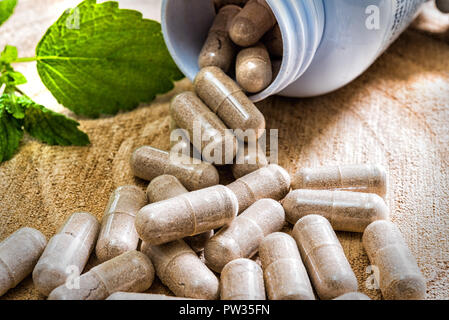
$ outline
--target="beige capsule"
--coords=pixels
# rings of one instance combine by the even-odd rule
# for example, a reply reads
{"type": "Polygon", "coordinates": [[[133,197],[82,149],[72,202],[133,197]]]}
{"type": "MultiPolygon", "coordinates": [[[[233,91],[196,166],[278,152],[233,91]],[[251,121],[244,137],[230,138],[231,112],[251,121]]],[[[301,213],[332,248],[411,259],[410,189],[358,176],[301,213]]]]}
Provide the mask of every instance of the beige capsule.
{"type": "Polygon", "coordinates": [[[267,4],[265,0],[249,0],[240,13],[236,16],[232,22],[229,33],[233,42],[242,47],[247,47],[256,44],[263,36],[267,32],[274,27],[276,23],[276,19],[268,4],[267,4]]]}
{"type": "Polygon", "coordinates": [[[389,220],[389,210],[385,202],[380,196],[373,194],[344,191],[316,190],[293,190],[281,201],[286,213],[286,220],[294,225],[300,218],[310,214],[318,214],[323,216],[329,220],[334,230],[354,232],[363,232],[370,223],[377,220],[389,220]]]}
{"type": "Polygon", "coordinates": [[[240,86],[220,69],[216,67],[207,67],[200,70],[194,81],[195,90],[198,95],[206,104],[229,128],[234,129],[234,134],[241,140],[257,139],[261,137],[265,130],[265,119],[263,115],[249,98],[245,94],[240,86]]]}
{"type": "Polygon", "coordinates": [[[386,193],[387,183],[386,170],[380,165],[363,164],[361,165],[351,165],[333,166],[317,168],[302,168],[295,174],[292,180],[292,189],[330,189],[351,191],[358,192],[375,193],[383,197],[386,193]]]}
{"type": "Polygon", "coordinates": [[[170,154],[174,155],[181,156],[181,155],[197,159],[201,159],[201,155],[190,142],[189,136],[188,132],[184,129],[179,128],[174,120],[170,116],[170,122],[169,126],[170,134],[170,154]]]}
{"type": "Polygon", "coordinates": [[[232,190],[238,199],[239,208],[239,212],[246,210],[251,205],[258,200],[265,198],[270,198],[276,200],[280,200],[286,196],[290,188],[290,177],[287,171],[278,165],[271,164],[266,167],[257,170],[247,175],[240,178],[228,185],[228,188],[232,190]]]}
{"type": "Polygon", "coordinates": [[[209,31],[208,36],[199,55],[198,64],[201,69],[208,66],[215,66],[221,69],[225,72],[228,72],[235,57],[237,48],[231,40],[229,36],[229,30],[230,24],[234,18],[241,10],[240,6],[228,5],[221,8],[215,18],[212,26],[209,31]]]}
{"type": "Polygon", "coordinates": [[[259,248],[259,245],[265,236],[273,232],[281,230],[285,221],[284,209],[277,201],[270,199],[263,199],[256,202],[235,219],[227,228],[223,228],[206,243],[204,250],[204,256],[208,267],[217,272],[221,272],[224,266],[231,261],[240,258],[249,258],[256,254],[259,248]]]}
{"type": "Polygon", "coordinates": [[[142,146],[134,151],[131,158],[131,165],[134,175],[142,179],[150,181],[159,176],[165,174],[169,174],[177,177],[188,190],[196,190],[201,189],[215,185],[219,183],[219,175],[217,170],[212,164],[195,160],[189,157],[183,156],[178,156],[174,159],[170,158],[170,153],[148,146],[142,146]]]}
{"type": "Polygon", "coordinates": [[[220,280],[220,292],[221,300],[266,300],[263,276],[263,272],[260,266],[252,260],[244,258],[240,258],[229,262],[223,269],[220,280]]]}
{"type": "Polygon", "coordinates": [[[300,254],[295,241],[292,237],[285,233],[279,232],[275,232],[265,237],[260,245],[259,251],[259,255],[264,273],[265,284],[268,297],[271,300],[314,300],[315,298],[311,284],[305,267],[301,259],[300,254]]]}
{"type": "Polygon", "coordinates": [[[273,57],[282,58],[283,56],[283,39],[282,35],[281,30],[278,24],[276,24],[270,31],[266,33],[262,40],[266,47],[268,51],[273,57]]]}
{"type": "Polygon", "coordinates": [[[235,162],[231,167],[234,178],[238,179],[244,176],[261,168],[268,166],[268,161],[264,152],[260,150],[257,145],[257,148],[241,142],[239,145],[239,150],[236,157],[235,162]]]}
{"type": "MultiPolygon", "coordinates": [[[[147,192],[148,199],[150,203],[154,203],[175,197],[189,192],[187,190],[176,177],[169,175],[163,175],[152,180],[152,182],[148,185],[147,192]]],[[[187,243],[193,250],[197,252],[202,250],[206,242],[213,234],[213,229],[205,232],[198,235],[184,238],[187,243]]]]}
{"type": "Polygon", "coordinates": [[[137,249],[139,238],[134,225],[135,217],[137,213],[143,206],[147,204],[146,194],[141,189],[136,186],[129,185],[117,188],[111,195],[107,206],[103,216],[101,228],[96,247],[96,255],[100,262],[106,261],[120,255],[125,252],[137,249]]]}
{"type": "Polygon", "coordinates": [[[129,292],[116,292],[109,296],[106,300],[195,300],[193,299],[189,299],[184,297],[182,298],[171,296],[170,296],[159,294],[137,293],[129,292]]]}
{"type": "Polygon", "coordinates": [[[116,292],[142,292],[148,289],[151,285],[154,279],[154,268],[152,263],[146,255],[137,251],[128,251],[91,269],[91,270],[76,278],[70,286],[63,284],[52,291],[48,298],[50,300],[104,300],[112,294],[116,292]]]}
{"type": "Polygon", "coordinates": [[[371,300],[369,297],[362,293],[358,292],[351,292],[342,295],[338,297],[333,299],[334,300],[371,300]]]}
{"type": "Polygon", "coordinates": [[[64,284],[69,277],[75,277],[81,274],[95,245],[98,235],[100,229],[100,225],[96,217],[88,213],[81,212],[72,214],[66,221],[59,231],[49,240],[48,244],[33,271],[32,275],[34,284],[37,290],[41,293],[48,296],[52,290],[59,286],[64,284]]]}
{"type": "Polygon", "coordinates": [[[342,247],[328,220],[320,215],[309,215],[300,219],[295,225],[293,231],[293,236],[296,241],[307,270],[316,291],[321,299],[332,299],[345,293],[357,291],[358,286],[356,277],[345,255],[342,247]]]}
{"type": "Polygon", "coordinates": [[[444,13],[449,13],[449,0],[436,0],[436,5],[439,10],[444,13]]]}
{"type": "Polygon", "coordinates": [[[419,268],[416,261],[397,227],[391,221],[375,221],[367,227],[363,235],[363,244],[372,265],[378,269],[379,273],[379,285],[384,298],[390,300],[415,300],[424,299],[426,295],[426,281],[419,268]]]}
{"type": "Polygon", "coordinates": [[[179,127],[188,131],[192,143],[197,150],[201,150],[202,158],[209,162],[219,165],[231,164],[236,154],[237,148],[237,142],[236,138],[220,119],[207,107],[195,93],[189,91],[176,95],[170,103],[170,109],[171,115],[179,127]]]}
{"type": "Polygon", "coordinates": [[[250,93],[257,93],[267,88],[271,83],[273,79],[272,66],[270,56],[266,48],[262,43],[258,43],[257,45],[243,49],[238,53],[236,61],[236,79],[239,85],[246,91],[250,93]]]}
{"type": "Polygon", "coordinates": [[[142,243],[141,251],[145,253],[153,261],[158,277],[176,296],[189,298],[213,300],[218,299],[219,295],[219,281],[215,275],[206,266],[189,246],[182,240],[175,241],[160,245],[152,246],[145,242],[142,243]]]}
{"type": "Polygon", "coordinates": [[[10,289],[15,287],[25,278],[31,273],[43,251],[47,243],[45,236],[39,231],[32,228],[25,227],[16,231],[4,240],[0,242],[0,297],[10,289]]]}
{"type": "Polygon", "coordinates": [[[138,212],[135,223],[137,231],[141,239],[152,245],[160,244],[183,238],[187,236],[192,236],[221,227],[230,223],[236,215],[238,210],[238,202],[236,197],[230,189],[221,185],[216,186],[180,195],[176,197],[155,203],[150,204],[144,207],[138,212]]]}

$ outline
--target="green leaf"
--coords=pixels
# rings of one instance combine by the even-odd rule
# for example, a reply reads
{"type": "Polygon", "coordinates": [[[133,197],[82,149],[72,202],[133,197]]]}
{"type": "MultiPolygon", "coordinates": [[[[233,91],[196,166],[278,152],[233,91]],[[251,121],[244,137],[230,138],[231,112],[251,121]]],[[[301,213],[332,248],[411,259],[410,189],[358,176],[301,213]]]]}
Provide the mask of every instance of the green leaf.
{"type": "Polygon", "coordinates": [[[17,119],[23,119],[25,115],[25,110],[23,106],[19,103],[18,104],[18,99],[21,99],[16,96],[17,95],[11,94],[3,94],[0,98],[0,108],[5,108],[7,112],[17,119]]]}
{"type": "Polygon", "coordinates": [[[18,98],[18,103],[25,108],[24,129],[32,136],[48,144],[66,146],[70,145],[83,146],[88,145],[90,142],[88,136],[83,132],[78,129],[79,124],[77,121],[68,118],[61,114],[59,114],[48,109],[41,105],[38,105],[28,98],[23,96],[18,98]]]}
{"type": "Polygon", "coordinates": [[[0,84],[4,83],[9,86],[15,86],[27,83],[27,80],[23,74],[19,72],[13,71],[6,71],[1,75],[0,80],[0,84]]]}
{"type": "Polygon", "coordinates": [[[5,108],[0,105],[0,162],[5,161],[11,159],[18,147],[21,140],[23,136],[23,131],[21,125],[21,121],[13,117],[7,112],[5,108]]]}
{"type": "Polygon", "coordinates": [[[0,25],[1,25],[13,14],[15,6],[16,6],[17,2],[17,0],[0,0],[0,25]]]}
{"type": "MultiPolygon", "coordinates": [[[[6,45],[3,51],[0,55],[0,62],[2,62],[8,64],[9,64],[14,61],[18,58],[18,51],[16,47],[8,45],[6,45]]],[[[0,4],[1,6],[1,2],[0,4]]]]}
{"type": "Polygon", "coordinates": [[[135,11],[118,9],[118,2],[106,2],[98,5],[95,0],[86,0],[76,8],[64,13],[55,24],[51,26],[38,45],[36,52],[38,61],[37,66],[40,77],[46,86],[60,103],[77,114],[95,117],[101,114],[114,114],[121,110],[129,110],[137,107],[140,102],[148,102],[154,99],[156,94],[165,93],[173,88],[173,81],[181,79],[182,75],[171,58],[163,40],[160,24],[154,21],[143,19],[141,13],[135,11]]]}

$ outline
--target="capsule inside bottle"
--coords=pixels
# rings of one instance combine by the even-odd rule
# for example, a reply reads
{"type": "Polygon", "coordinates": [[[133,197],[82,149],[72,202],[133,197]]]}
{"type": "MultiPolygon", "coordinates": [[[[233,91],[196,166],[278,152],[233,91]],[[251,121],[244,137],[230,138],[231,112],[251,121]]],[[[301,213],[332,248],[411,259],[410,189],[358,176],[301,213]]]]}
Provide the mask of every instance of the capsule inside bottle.
{"type": "Polygon", "coordinates": [[[238,53],[236,63],[236,79],[239,85],[246,91],[250,93],[256,93],[265,89],[269,86],[273,79],[271,59],[266,47],[262,43],[258,43],[257,45],[243,49],[238,53]]]}
{"type": "Polygon", "coordinates": [[[236,15],[241,11],[240,7],[233,5],[228,5],[221,8],[216,16],[207,38],[200,53],[198,61],[199,67],[202,68],[209,66],[215,66],[221,69],[225,72],[229,71],[231,65],[236,54],[236,47],[229,37],[229,30],[230,24],[236,15]]]}
{"type": "Polygon", "coordinates": [[[241,11],[234,19],[231,25],[229,33],[233,42],[242,47],[247,47],[256,44],[262,37],[268,31],[275,25],[276,21],[275,17],[265,0],[250,0],[241,11]]]}

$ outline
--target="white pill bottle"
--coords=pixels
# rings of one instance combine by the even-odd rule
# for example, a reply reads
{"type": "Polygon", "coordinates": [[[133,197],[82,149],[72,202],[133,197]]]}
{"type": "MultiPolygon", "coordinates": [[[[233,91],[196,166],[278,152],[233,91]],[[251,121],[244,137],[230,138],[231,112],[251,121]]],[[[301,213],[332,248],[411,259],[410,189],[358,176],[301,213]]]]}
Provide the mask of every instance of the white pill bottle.
{"type": "MultiPolygon", "coordinates": [[[[344,86],[362,74],[389,46],[406,28],[418,14],[422,5],[426,0],[266,0],[275,15],[282,33],[284,50],[280,72],[269,87],[263,91],[251,97],[255,102],[275,94],[291,97],[308,97],[326,94],[344,86]]],[[[162,27],[165,40],[171,55],[183,73],[192,81],[199,70],[197,60],[215,15],[213,0],[164,0],[162,6],[162,27]]]]}

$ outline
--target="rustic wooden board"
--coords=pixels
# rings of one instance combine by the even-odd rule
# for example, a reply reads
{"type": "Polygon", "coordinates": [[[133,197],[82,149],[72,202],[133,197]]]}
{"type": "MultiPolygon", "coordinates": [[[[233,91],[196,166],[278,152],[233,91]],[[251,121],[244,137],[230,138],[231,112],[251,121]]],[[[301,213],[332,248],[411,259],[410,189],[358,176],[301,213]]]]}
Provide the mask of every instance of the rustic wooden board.
{"type": "MultiPolygon", "coordinates": [[[[439,14],[430,3],[416,22],[363,76],[341,90],[323,97],[308,99],[293,99],[274,97],[258,104],[267,119],[268,128],[279,128],[279,162],[292,174],[300,167],[344,163],[376,162],[385,165],[389,171],[389,187],[387,203],[392,213],[392,219],[400,228],[428,282],[428,299],[449,299],[449,124],[449,17],[439,14]]],[[[136,184],[145,188],[145,183],[132,177],[128,163],[130,153],[136,147],[146,144],[161,148],[169,148],[168,100],[176,93],[192,88],[188,80],[182,80],[171,93],[158,97],[152,104],[127,113],[95,120],[79,119],[82,127],[90,136],[92,143],[91,147],[50,147],[28,138],[23,141],[19,153],[10,161],[0,165],[0,239],[4,238],[20,227],[29,226],[39,229],[50,238],[69,214],[78,211],[88,211],[100,218],[113,189],[124,184],[136,184]]],[[[32,56],[37,43],[45,31],[66,8],[76,5],[78,1],[46,0],[20,0],[14,16],[0,28],[0,49],[6,44],[17,45],[21,56],[32,56]]],[[[361,234],[339,233],[339,237],[349,260],[358,278],[360,290],[373,298],[380,298],[379,291],[366,288],[368,260],[361,243],[361,234]]],[[[57,103],[38,78],[34,63],[17,66],[30,80],[22,89],[40,103],[69,115],[74,116],[57,103]]],[[[16,288],[8,292],[3,299],[43,299],[33,287],[30,276],[16,288]]],[[[145,11],[146,18],[159,18],[160,0],[135,0],[119,2],[145,11]]],[[[151,289],[152,292],[169,292],[157,282],[151,289]]],[[[89,265],[96,264],[94,257],[89,265]]]]}

